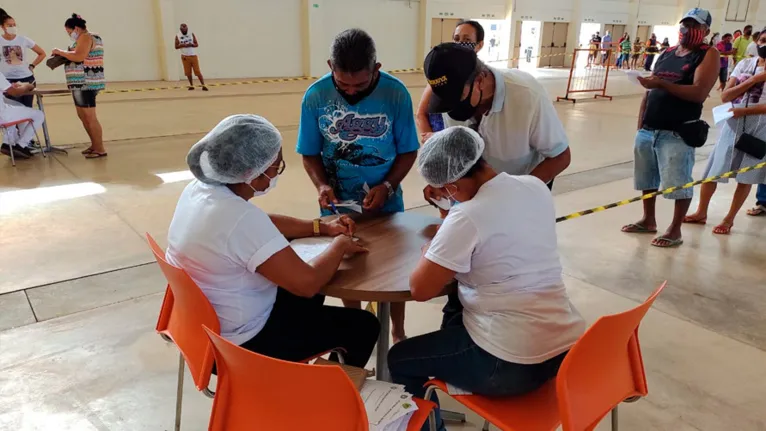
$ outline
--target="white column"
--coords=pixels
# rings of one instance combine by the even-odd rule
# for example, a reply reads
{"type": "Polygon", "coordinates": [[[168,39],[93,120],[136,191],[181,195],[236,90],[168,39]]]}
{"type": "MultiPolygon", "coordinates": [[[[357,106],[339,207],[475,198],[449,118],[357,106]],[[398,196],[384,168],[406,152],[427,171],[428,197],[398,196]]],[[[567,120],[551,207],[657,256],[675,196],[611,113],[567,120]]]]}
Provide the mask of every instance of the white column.
{"type": "Polygon", "coordinates": [[[178,53],[175,49],[175,38],[180,23],[175,23],[175,15],[174,11],[173,0],[154,0],[155,26],[155,31],[157,42],[158,57],[162,79],[168,81],[178,81],[181,76],[179,68],[180,57],[178,53]]]}

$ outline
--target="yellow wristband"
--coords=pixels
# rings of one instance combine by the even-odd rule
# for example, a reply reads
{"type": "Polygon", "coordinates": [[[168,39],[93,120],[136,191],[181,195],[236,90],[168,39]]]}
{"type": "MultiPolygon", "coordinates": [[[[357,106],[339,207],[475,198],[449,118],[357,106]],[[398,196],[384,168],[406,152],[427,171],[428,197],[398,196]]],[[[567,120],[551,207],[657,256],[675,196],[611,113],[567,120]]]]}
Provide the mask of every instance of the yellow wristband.
{"type": "Polygon", "coordinates": [[[321,235],[320,228],[320,220],[318,219],[314,219],[313,222],[313,230],[314,236],[319,236],[321,235]]]}

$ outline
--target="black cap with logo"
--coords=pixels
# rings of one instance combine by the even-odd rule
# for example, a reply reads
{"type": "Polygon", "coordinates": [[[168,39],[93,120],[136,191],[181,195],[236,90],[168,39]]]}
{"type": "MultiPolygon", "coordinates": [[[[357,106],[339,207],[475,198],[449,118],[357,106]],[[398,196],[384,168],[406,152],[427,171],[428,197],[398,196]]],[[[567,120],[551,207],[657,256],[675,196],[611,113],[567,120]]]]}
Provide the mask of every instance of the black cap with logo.
{"type": "Polygon", "coordinates": [[[426,78],[433,92],[428,108],[429,113],[443,113],[448,112],[455,108],[461,100],[465,86],[468,82],[475,70],[478,59],[475,51],[467,47],[454,43],[443,43],[433,48],[424,61],[424,70],[426,78]]]}

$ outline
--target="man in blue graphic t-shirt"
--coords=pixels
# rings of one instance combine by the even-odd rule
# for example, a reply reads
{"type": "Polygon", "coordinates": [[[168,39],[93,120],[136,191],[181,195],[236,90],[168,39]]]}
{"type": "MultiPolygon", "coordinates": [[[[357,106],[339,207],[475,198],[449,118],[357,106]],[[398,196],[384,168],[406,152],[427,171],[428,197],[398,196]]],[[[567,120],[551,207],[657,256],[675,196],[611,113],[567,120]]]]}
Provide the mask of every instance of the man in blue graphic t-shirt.
{"type": "MultiPolygon", "coordinates": [[[[403,83],[396,78],[380,70],[381,64],[377,63],[375,43],[367,33],[359,29],[349,29],[336,36],[331,47],[331,57],[328,61],[331,72],[311,85],[303,97],[297,148],[297,152],[303,156],[304,167],[317,189],[322,215],[331,215],[330,204],[350,200],[358,202],[365,213],[394,213],[404,211],[401,183],[415,162],[419,145],[414,119],[411,97],[403,83]]],[[[404,337],[403,304],[392,306],[393,333],[395,342],[404,337]]]]}

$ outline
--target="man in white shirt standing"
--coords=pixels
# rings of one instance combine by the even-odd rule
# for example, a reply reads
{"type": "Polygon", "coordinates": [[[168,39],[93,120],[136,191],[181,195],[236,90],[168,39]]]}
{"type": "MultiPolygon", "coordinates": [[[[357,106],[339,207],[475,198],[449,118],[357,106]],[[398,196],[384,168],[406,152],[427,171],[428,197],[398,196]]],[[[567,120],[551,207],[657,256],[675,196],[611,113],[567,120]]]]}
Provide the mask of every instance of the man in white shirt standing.
{"type": "MultiPolygon", "coordinates": [[[[33,124],[26,123],[6,129],[3,139],[4,143],[0,149],[3,154],[10,155],[10,151],[13,151],[14,158],[27,159],[33,156],[28,147],[30,142],[35,138],[35,130],[41,127],[44,120],[44,115],[42,111],[27,107],[17,103],[8,104],[5,98],[0,98],[0,123],[4,124],[26,119],[31,119],[33,124]]],[[[19,82],[12,84],[6,79],[4,75],[0,74],[0,90],[4,95],[16,97],[32,92],[35,89],[33,84],[19,82]]]]}
{"type": "Polygon", "coordinates": [[[180,26],[180,34],[175,37],[175,49],[181,51],[181,57],[185,75],[189,82],[189,90],[194,90],[192,71],[200,81],[203,91],[209,91],[205,85],[203,77],[200,70],[199,61],[196,50],[199,45],[195,34],[189,32],[187,24],[183,23],[180,26]]]}

